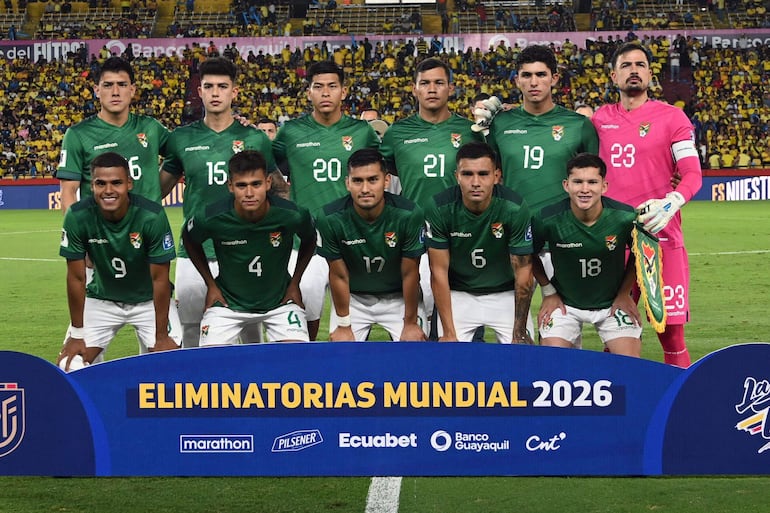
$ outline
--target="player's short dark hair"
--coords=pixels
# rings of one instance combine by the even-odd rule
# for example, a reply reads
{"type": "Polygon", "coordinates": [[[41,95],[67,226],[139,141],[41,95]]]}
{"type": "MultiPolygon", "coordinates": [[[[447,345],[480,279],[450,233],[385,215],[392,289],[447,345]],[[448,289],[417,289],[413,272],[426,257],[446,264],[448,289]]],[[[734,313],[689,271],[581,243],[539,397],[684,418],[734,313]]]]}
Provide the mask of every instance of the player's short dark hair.
{"type": "Polygon", "coordinates": [[[646,57],[648,65],[652,63],[652,57],[648,49],[638,43],[630,42],[631,43],[626,43],[617,48],[613,54],[610,61],[611,68],[614,69],[616,65],[619,58],[623,55],[634,50],[638,50],[644,53],[646,57]]]}
{"type": "Polygon", "coordinates": [[[605,163],[598,155],[589,153],[579,153],[570,159],[567,164],[567,178],[571,174],[574,169],[591,168],[598,168],[601,177],[605,178],[607,173],[607,168],[605,163]]]}
{"type": "Polygon", "coordinates": [[[541,62],[545,64],[553,74],[556,74],[558,69],[558,64],[555,56],[553,52],[549,47],[542,45],[531,45],[524,48],[519,55],[516,62],[516,69],[520,70],[525,64],[529,64],[537,62],[541,62]]]}
{"type": "Polygon", "coordinates": [[[344,84],[345,76],[344,70],[334,62],[328,61],[319,61],[314,63],[308,68],[306,76],[308,84],[312,84],[314,80],[315,76],[322,74],[335,74],[338,76],[340,84],[344,84]]]}
{"type": "Polygon", "coordinates": [[[200,77],[207,75],[215,75],[228,76],[235,84],[237,77],[238,70],[233,61],[223,57],[213,57],[205,59],[200,65],[199,68],[200,77]]]}
{"type": "Polygon", "coordinates": [[[134,72],[130,63],[126,60],[120,57],[114,56],[116,57],[108,57],[100,67],[98,72],[95,77],[95,82],[98,84],[105,72],[115,72],[113,73],[125,72],[128,74],[130,83],[134,84],[134,72]]]}
{"type": "Polygon", "coordinates": [[[97,168],[103,168],[118,167],[124,169],[128,177],[129,175],[129,165],[127,160],[119,154],[114,152],[106,152],[96,156],[90,163],[90,169],[93,175],[94,170],[97,168]]]}
{"type": "Polygon", "coordinates": [[[423,59],[415,68],[414,74],[413,78],[415,83],[419,74],[433,69],[440,68],[444,70],[447,77],[447,80],[451,82],[452,78],[452,72],[448,65],[441,59],[434,57],[423,59]]]}
{"type": "Polygon", "coordinates": [[[349,171],[355,168],[361,167],[372,164],[379,163],[381,169],[385,174],[387,171],[382,154],[376,148],[363,148],[355,152],[349,157],[347,167],[349,171]]]}
{"type": "Polygon", "coordinates": [[[277,129],[278,127],[278,123],[274,120],[267,118],[260,118],[257,123],[258,124],[273,124],[277,129]]]}
{"type": "Polygon", "coordinates": [[[475,95],[470,102],[471,106],[474,106],[477,102],[489,99],[491,95],[487,93],[482,92],[475,95]]]}
{"type": "Polygon", "coordinates": [[[264,156],[259,151],[253,150],[244,150],[232,156],[229,161],[228,166],[228,177],[231,181],[234,175],[241,175],[256,171],[262,170],[267,178],[267,164],[264,156]]]}
{"type": "Polygon", "coordinates": [[[498,164],[497,155],[490,145],[484,142],[476,141],[472,141],[460,147],[456,155],[456,164],[459,164],[461,159],[477,159],[486,157],[490,158],[497,168],[498,164]]]}

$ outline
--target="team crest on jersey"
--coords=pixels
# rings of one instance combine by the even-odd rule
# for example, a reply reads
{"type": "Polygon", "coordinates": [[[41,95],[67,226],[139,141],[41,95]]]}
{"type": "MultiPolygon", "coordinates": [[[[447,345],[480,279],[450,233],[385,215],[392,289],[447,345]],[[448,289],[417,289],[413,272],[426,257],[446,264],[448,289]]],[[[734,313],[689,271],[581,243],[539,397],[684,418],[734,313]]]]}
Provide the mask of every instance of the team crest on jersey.
{"type": "Polygon", "coordinates": [[[640,124],[639,129],[639,133],[640,137],[645,137],[649,132],[651,127],[651,123],[647,122],[649,123],[644,123],[640,124]]]}
{"type": "Polygon", "coordinates": [[[343,136],[342,139],[342,144],[345,150],[350,152],[353,148],[353,137],[351,136],[343,136]]]}
{"type": "Polygon", "coordinates": [[[451,136],[451,143],[454,148],[459,148],[462,144],[462,135],[458,133],[452,133],[451,136]]]}
{"type": "Polygon", "coordinates": [[[138,232],[131,232],[129,235],[131,245],[136,249],[140,249],[140,248],[142,244],[142,238],[140,233],[138,232]]]}
{"type": "Polygon", "coordinates": [[[202,325],[201,328],[201,335],[203,336],[207,336],[209,331],[209,325],[202,325]]]}
{"type": "Polygon", "coordinates": [[[388,247],[392,248],[396,247],[398,239],[397,236],[396,232],[386,232],[385,235],[385,242],[388,246],[388,247]]]}
{"type": "Polygon", "coordinates": [[[504,236],[503,224],[499,222],[496,222],[491,224],[491,231],[493,235],[496,239],[500,239],[504,236]]]}
{"type": "Polygon", "coordinates": [[[282,236],[281,232],[271,232],[270,235],[270,242],[273,247],[279,247],[281,244],[282,240],[282,236]]]}
{"type": "Polygon", "coordinates": [[[147,137],[145,133],[138,133],[137,136],[138,142],[143,146],[141,147],[147,148],[148,146],[148,142],[147,137]]]}
{"type": "Polygon", "coordinates": [[[0,458],[12,452],[20,445],[25,433],[25,397],[23,388],[19,388],[18,383],[0,383],[0,458]]]}
{"type": "Polygon", "coordinates": [[[234,153],[238,153],[244,150],[244,141],[240,140],[234,140],[232,146],[232,150],[234,153]]]}
{"type": "Polygon", "coordinates": [[[605,243],[608,250],[611,251],[615,250],[615,249],[617,245],[617,235],[609,235],[605,237],[605,243]]]}
{"type": "Polygon", "coordinates": [[[552,128],[552,136],[555,141],[560,141],[564,135],[564,127],[559,125],[554,125],[552,128]]]}

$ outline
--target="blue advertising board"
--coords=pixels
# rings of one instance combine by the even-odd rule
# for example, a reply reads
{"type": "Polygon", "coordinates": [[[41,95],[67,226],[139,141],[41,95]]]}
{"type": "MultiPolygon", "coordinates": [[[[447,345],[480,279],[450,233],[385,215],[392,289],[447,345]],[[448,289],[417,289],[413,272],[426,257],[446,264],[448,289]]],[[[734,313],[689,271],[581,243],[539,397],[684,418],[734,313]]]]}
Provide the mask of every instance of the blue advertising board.
{"type": "Polygon", "coordinates": [[[66,374],[42,359],[17,352],[0,352],[0,475],[364,476],[379,475],[455,476],[512,475],[770,474],[770,428],[766,422],[770,397],[770,344],[741,344],[713,353],[685,370],[649,361],[594,352],[541,347],[451,343],[371,343],[270,344],[182,350],[110,361],[66,374]]]}

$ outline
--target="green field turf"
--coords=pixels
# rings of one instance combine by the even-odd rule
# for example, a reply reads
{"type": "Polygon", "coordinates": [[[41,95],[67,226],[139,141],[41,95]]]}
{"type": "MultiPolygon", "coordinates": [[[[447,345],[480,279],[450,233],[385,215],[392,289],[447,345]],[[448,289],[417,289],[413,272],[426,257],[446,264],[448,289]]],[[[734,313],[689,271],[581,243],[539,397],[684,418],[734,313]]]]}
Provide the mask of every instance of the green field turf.
{"type": "MultiPolygon", "coordinates": [[[[400,513],[452,512],[475,513],[532,512],[732,512],[765,511],[770,477],[630,478],[406,478],[402,481],[400,513]]],[[[301,479],[235,478],[123,478],[79,479],[2,477],[0,481],[0,513],[55,512],[364,512],[369,480],[364,478],[305,478],[301,479]]],[[[692,321],[686,334],[693,360],[730,344],[752,341],[770,341],[770,316],[766,313],[770,268],[770,227],[768,202],[714,203],[697,202],[685,207],[685,234],[690,255],[692,321]]],[[[54,361],[68,321],[65,293],[65,264],[58,254],[61,214],[54,211],[0,211],[0,288],[2,292],[0,349],[26,352],[54,361]]],[[[124,329],[109,350],[108,359],[135,354],[138,348],[133,334],[124,329]]],[[[662,361],[661,350],[649,327],[645,329],[643,357],[662,361]]],[[[583,342],[587,349],[599,349],[598,339],[588,330],[583,342]]],[[[181,225],[181,210],[169,209],[172,225],[181,225]]]]}

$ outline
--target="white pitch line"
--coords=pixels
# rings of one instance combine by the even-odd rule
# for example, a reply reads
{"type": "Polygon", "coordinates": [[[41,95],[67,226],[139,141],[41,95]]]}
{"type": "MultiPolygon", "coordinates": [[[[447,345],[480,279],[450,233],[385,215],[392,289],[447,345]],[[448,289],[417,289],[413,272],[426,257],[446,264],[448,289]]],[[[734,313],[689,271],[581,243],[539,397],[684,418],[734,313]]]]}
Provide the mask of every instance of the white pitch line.
{"type": "Polygon", "coordinates": [[[7,261],[18,261],[41,262],[61,262],[63,259],[52,259],[30,258],[26,258],[6,257],[0,257],[0,260],[7,261]]]}
{"type": "Polygon", "coordinates": [[[372,477],[371,483],[368,493],[365,513],[398,513],[400,492],[402,477],[372,477]]]}
{"type": "Polygon", "coordinates": [[[9,232],[0,232],[0,236],[11,235],[21,235],[41,233],[50,233],[61,232],[61,229],[58,229],[54,230],[43,230],[31,231],[9,232]]]}
{"type": "Polygon", "coordinates": [[[733,255],[756,254],[760,254],[769,253],[770,250],[752,250],[748,251],[741,251],[723,252],[701,253],[687,253],[691,256],[714,256],[733,255]]]}

